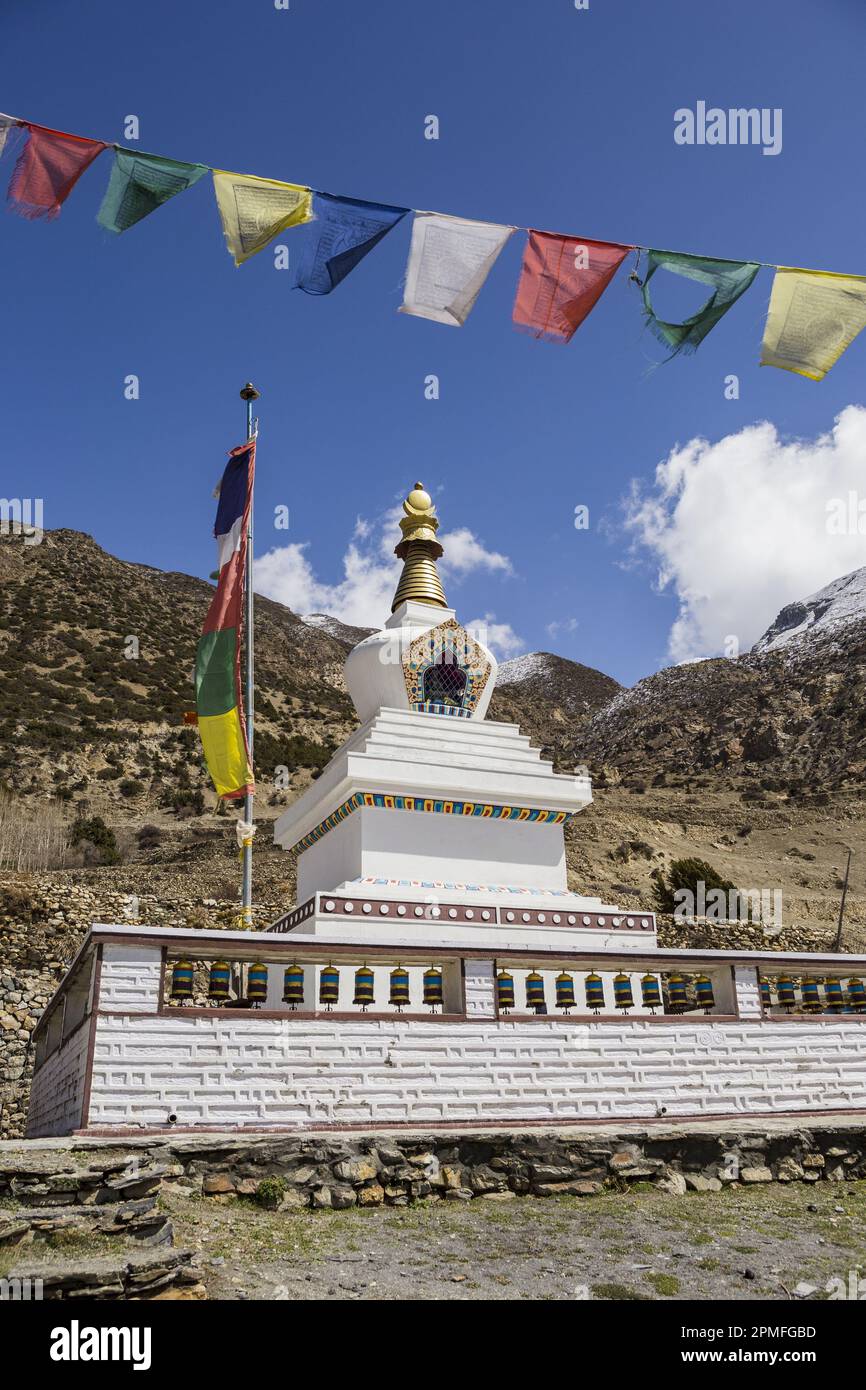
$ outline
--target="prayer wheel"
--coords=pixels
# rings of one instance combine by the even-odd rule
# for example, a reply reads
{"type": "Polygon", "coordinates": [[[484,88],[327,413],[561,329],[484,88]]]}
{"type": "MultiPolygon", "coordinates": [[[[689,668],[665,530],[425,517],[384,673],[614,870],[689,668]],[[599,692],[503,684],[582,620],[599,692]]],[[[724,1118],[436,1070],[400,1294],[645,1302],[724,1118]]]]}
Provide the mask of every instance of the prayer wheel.
{"type": "Polygon", "coordinates": [[[670,1010],[677,1013],[682,1012],[688,1007],[688,996],[685,978],[677,972],[668,976],[668,994],[670,1010]]]}
{"type": "Polygon", "coordinates": [[[365,962],[361,967],[356,970],[354,980],[354,989],[353,1004],[361,1006],[364,1011],[374,1003],[374,973],[365,962]]]}
{"type": "Polygon", "coordinates": [[[544,980],[542,975],[534,971],[527,974],[525,982],[527,1007],[544,1010],[546,1004],[544,988],[544,980]]]}
{"type": "Polygon", "coordinates": [[[321,971],[319,983],[319,1002],[325,1005],[328,1011],[338,1002],[339,994],[339,970],[330,962],[321,971]]]}
{"type": "Polygon", "coordinates": [[[711,979],[703,973],[694,978],[695,995],[699,1006],[709,1015],[715,1005],[714,991],[711,979]]]}
{"type": "Polygon", "coordinates": [[[304,972],[302,967],[294,963],[284,970],[284,978],[283,1001],[289,1004],[294,1012],[298,1004],[304,1004],[304,972]]]}
{"type": "Polygon", "coordinates": [[[171,979],[170,996],[172,1000],[185,1000],[193,998],[194,986],[194,963],[184,960],[177,962],[173,965],[171,979]]]}
{"type": "Polygon", "coordinates": [[[513,977],[503,969],[497,974],[496,981],[498,1010],[506,1013],[515,1007],[514,984],[513,977]]]}
{"type": "Polygon", "coordinates": [[[556,1007],[564,1010],[566,1013],[575,1006],[574,980],[572,975],[564,971],[557,975],[555,982],[556,996],[556,1007]]]}
{"type": "Polygon", "coordinates": [[[400,1010],[410,1004],[409,979],[408,971],[402,965],[398,965],[390,972],[390,983],[389,1002],[400,1010]]]}
{"type": "Polygon", "coordinates": [[[614,977],[613,983],[615,1007],[625,1012],[634,1007],[632,987],[629,975],[621,972],[614,977]]]}
{"type": "Polygon", "coordinates": [[[857,1012],[862,1012],[866,1006],[866,988],[863,981],[858,977],[851,977],[848,981],[848,997],[850,1006],[857,1012]]]}
{"type": "Polygon", "coordinates": [[[232,976],[232,965],[228,962],[221,960],[210,963],[208,994],[211,1000],[224,1001],[230,999],[232,976]]]}
{"type": "Polygon", "coordinates": [[[827,1012],[834,1014],[842,1012],[845,1002],[843,989],[839,977],[830,976],[825,979],[825,995],[827,1002],[827,1012]]]}
{"type": "Polygon", "coordinates": [[[268,991],[268,966],[261,962],[255,962],[249,966],[247,974],[247,998],[252,1005],[260,1005],[266,1002],[268,991]]]}
{"type": "Polygon", "coordinates": [[[433,1010],[437,1007],[442,1007],[444,1002],[442,970],[432,965],[423,974],[423,1002],[433,1010]]]}
{"type": "Polygon", "coordinates": [[[655,975],[648,973],[641,978],[641,989],[643,1006],[649,1008],[655,1013],[656,1009],[663,1006],[663,1002],[658,979],[655,975]]]}
{"type": "Polygon", "coordinates": [[[592,971],[585,979],[585,994],[587,1006],[596,1014],[605,1007],[604,983],[601,976],[592,971]]]}

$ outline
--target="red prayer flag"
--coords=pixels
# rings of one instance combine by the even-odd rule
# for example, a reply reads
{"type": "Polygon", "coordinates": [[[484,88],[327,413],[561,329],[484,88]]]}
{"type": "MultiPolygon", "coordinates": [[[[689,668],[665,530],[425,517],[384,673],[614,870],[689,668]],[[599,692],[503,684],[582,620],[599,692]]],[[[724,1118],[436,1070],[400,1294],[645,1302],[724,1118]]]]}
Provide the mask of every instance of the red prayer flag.
{"type": "Polygon", "coordinates": [[[529,229],[513,312],[513,323],[536,337],[559,342],[568,342],[600,297],[622,261],[632,246],[564,236],[529,229]]]}
{"type": "Polygon", "coordinates": [[[102,151],[108,147],[105,143],[28,124],[29,138],[16,163],[8,190],[9,205],[27,219],[54,218],[79,178],[102,151]]]}

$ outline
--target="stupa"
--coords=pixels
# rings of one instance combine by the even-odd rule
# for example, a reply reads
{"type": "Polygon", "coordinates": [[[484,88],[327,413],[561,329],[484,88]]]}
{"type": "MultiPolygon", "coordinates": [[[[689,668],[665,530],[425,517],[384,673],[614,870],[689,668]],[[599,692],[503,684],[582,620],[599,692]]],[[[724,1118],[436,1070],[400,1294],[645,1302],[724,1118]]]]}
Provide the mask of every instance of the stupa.
{"type": "Polygon", "coordinates": [[[658,948],[654,914],[568,889],[565,830],[592,801],[589,777],[556,772],[518,727],[486,718],[498,667],[480,632],[469,632],[448,605],[436,564],[442,552],[432,499],[418,482],[406,498],[397,553],[404,563],[389,619],[349,653],[344,672],[360,723],[309,789],[275,823],[276,842],[297,852],[297,900],[266,931],[156,928],[137,922],[94,924],[36,1028],[28,1136],[181,1130],[573,1125],[598,1120],[645,1125],[656,1120],[862,1111],[866,1106],[861,1034],[866,1020],[864,956],[658,948]]]}
{"type": "Polygon", "coordinates": [[[276,821],[275,842],[298,853],[298,901],[307,907],[305,918],[291,912],[274,930],[300,925],[319,935],[350,931],[363,940],[373,914],[380,926],[411,928],[413,935],[427,935],[434,920],[446,941],[490,940],[506,926],[513,941],[539,943],[539,934],[572,945],[629,944],[637,933],[655,940],[652,914],[632,914],[567,890],[564,827],[592,801],[589,777],[556,773],[517,726],[485,718],[496,681],[497,662],[480,635],[461,625],[446,599],[436,564],[442,553],[435,507],[419,482],[403,503],[402,538],[396,548],[403,567],[387,623],[352,649],[345,666],[345,680],[361,723],[309,789],[276,821]]]}

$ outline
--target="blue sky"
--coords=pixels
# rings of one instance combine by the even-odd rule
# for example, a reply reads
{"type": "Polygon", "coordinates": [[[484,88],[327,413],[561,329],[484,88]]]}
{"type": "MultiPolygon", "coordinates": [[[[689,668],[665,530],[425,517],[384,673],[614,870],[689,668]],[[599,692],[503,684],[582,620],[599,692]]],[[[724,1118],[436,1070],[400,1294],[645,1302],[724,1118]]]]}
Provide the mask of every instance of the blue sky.
{"type": "MultiPolygon", "coordinates": [[[[84,529],[117,556],[207,576],[213,566],[211,487],[242,427],[238,387],[250,377],[262,390],[256,547],[293,545],[323,595],[346,596],[343,561],[359,515],[378,547],[382,516],[417,478],[435,492],[444,531],[465,527],[509,563],[450,575],[447,596],[466,620],[488,614],[517,634],[508,650],[550,648],[630,682],[668,662],[679,589],[731,564],[767,570],[753,550],[731,560],[726,534],[760,505],[773,581],[702,625],[700,640],[731,625],[752,641],[779,606],[860,563],[860,541],[795,543],[784,440],[817,440],[862,393],[866,343],[857,341],[821,385],[757,364],[772,273],[766,270],[694,355],[647,371],[664,353],[643,327],[629,260],[569,346],[541,344],[516,332],[509,321],[524,239],[517,234],[499,259],[466,326],[459,330],[398,314],[410,228],[407,218],[329,298],[303,296],[267,250],[237,270],[226,253],[208,178],[119,238],[94,222],[111,163],[105,154],[83,178],[55,224],[0,218],[5,314],[1,345],[3,495],[44,497],[46,526],[84,529]],[[636,478],[652,496],[655,466],[695,436],[717,443],[762,420],[776,427],[763,441],[761,503],[749,503],[748,470],[740,466],[716,530],[668,530],[675,578],[658,591],[659,546],[647,546],[647,518],[628,529],[622,504],[636,478]],[[289,533],[268,529],[277,505],[290,506],[289,533]],[[590,506],[590,531],[574,530],[574,505],[590,506]],[[124,400],[124,377],[140,377],[140,400],[124,400]],[[424,378],[440,377],[440,400],[424,400],[424,378]],[[713,560],[696,579],[690,545],[713,560]],[[740,399],[725,399],[724,379],[739,376],[740,399]]],[[[142,149],[343,193],[478,218],[723,256],[866,273],[861,162],[866,96],[861,76],[865,19],[858,0],[735,0],[711,8],[686,0],[594,0],[580,13],[571,1],[417,0],[292,0],[287,12],[267,0],[212,0],[205,5],[4,0],[2,22],[0,110],[74,132],[122,142],[124,116],[140,117],[142,149]],[[675,145],[673,111],[701,100],[711,105],[783,108],[783,150],[773,158],[755,148],[675,145]],[[424,140],[426,115],[439,116],[440,140],[424,140]]],[[[655,278],[660,312],[692,311],[701,295],[655,278]]],[[[833,483],[845,482],[861,457],[854,441],[833,483]]],[[[303,232],[281,236],[295,256],[303,232]]]]}

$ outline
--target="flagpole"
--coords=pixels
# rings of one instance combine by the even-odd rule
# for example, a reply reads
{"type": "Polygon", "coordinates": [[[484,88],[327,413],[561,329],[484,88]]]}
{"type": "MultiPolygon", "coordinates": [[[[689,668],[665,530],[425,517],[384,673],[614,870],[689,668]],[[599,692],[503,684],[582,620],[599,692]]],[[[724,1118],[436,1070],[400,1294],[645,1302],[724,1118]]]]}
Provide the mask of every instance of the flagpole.
{"type": "MultiPolygon", "coordinates": [[[[250,508],[247,535],[246,562],[246,724],[250,766],[253,767],[254,721],[254,596],[253,573],[253,484],[250,491],[250,508]]],[[[244,927],[252,927],[252,837],[248,836],[243,847],[242,910],[244,927]]],[[[239,393],[246,406],[247,441],[252,440],[257,429],[257,420],[254,427],[252,411],[253,403],[261,395],[249,381],[239,393]]],[[[250,790],[244,797],[244,820],[251,825],[253,820],[253,795],[250,790]]]]}

